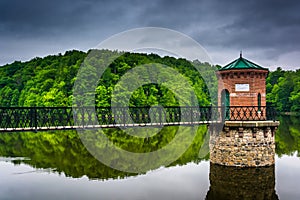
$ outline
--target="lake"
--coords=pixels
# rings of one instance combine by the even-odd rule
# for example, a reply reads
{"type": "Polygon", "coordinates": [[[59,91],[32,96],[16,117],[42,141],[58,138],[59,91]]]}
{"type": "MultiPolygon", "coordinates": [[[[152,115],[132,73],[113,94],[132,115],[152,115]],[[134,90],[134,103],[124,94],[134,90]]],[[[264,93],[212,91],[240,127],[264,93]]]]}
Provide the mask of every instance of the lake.
{"type": "MultiPolygon", "coordinates": [[[[274,167],[250,168],[244,168],[226,167],[210,164],[208,154],[201,152],[201,148],[205,144],[206,127],[198,127],[193,143],[181,157],[167,165],[141,173],[125,172],[106,166],[93,157],[86,149],[76,131],[63,131],[4,133],[0,134],[0,200],[19,199],[105,199],[129,199],[133,200],[148,199],[172,199],[176,200],[183,199],[280,199],[295,200],[300,198],[300,156],[299,152],[300,146],[300,117],[280,117],[281,124],[276,133],[276,161],[274,167]]],[[[114,129],[104,130],[111,140],[120,147],[135,152],[150,152],[160,148],[167,144],[173,139],[178,127],[166,127],[159,133],[148,140],[139,138],[125,137],[121,131],[114,129]]],[[[191,127],[186,127],[184,131],[191,131],[191,127]]],[[[111,162],[117,159],[112,155],[111,162]]]]}

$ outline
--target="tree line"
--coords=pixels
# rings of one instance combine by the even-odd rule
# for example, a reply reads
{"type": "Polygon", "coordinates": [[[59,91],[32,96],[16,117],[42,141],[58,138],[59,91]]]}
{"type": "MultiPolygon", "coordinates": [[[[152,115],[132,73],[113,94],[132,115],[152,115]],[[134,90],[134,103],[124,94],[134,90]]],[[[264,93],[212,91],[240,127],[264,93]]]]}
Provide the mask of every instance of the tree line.
{"type": "Polygon", "coordinates": [[[283,112],[295,112],[299,113],[300,111],[300,68],[295,71],[286,71],[279,67],[274,71],[269,73],[268,77],[266,81],[267,83],[266,87],[267,93],[266,99],[268,104],[276,107],[278,111],[283,112]]]}
{"type": "MultiPolygon", "coordinates": [[[[184,84],[179,84],[174,81],[173,87],[178,91],[177,95],[163,84],[149,83],[137,88],[132,94],[129,102],[130,106],[150,106],[154,105],[173,106],[179,105],[180,99],[188,105],[196,103],[203,106],[210,105],[210,97],[208,89],[203,79],[194,66],[201,68],[204,74],[212,69],[208,63],[202,63],[198,61],[191,62],[184,59],[165,56],[163,58],[155,54],[129,53],[104,50],[95,50],[86,53],[80,51],[75,50],[64,53],[66,54],[53,55],[42,58],[35,58],[27,62],[17,62],[0,67],[0,106],[8,107],[13,106],[72,106],[73,96],[73,87],[76,79],[83,78],[86,80],[93,80],[98,83],[95,89],[95,104],[98,106],[110,106],[113,97],[121,102],[126,94],[125,89],[125,84],[119,84],[121,78],[124,74],[137,66],[149,66],[158,68],[168,68],[164,66],[169,66],[179,74],[186,79],[191,88],[186,88],[184,84]],[[96,68],[102,63],[113,57],[112,61],[103,73],[100,80],[95,80],[96,74],[100,71],[96,68]],[[83,64],[86,71],[82,73],[84,77],[77,77],[77,73],[83,64]],[[192,97],[191,92],[195,94],[195,99],[185,99],[192,97]],[[120,92],[112,93],[115,89],[120,92]],[[94,53],[92,57],[87,56],[94,53]]],[[[137,76],[156,76],[155,72],[148,73],[144,71],[144,74],[134,73],[128,73],[130,78],[137,76]]],[[[165,70],[163,76],[175,80],[179,78],[165,70]]],[[[78,87],[87,88],[89,83],[81,82],[78,87]]],[[[145,78],[152,79],[150,77],[145,78]]]]}
{"type": "MultiPolygon", "coordinates": [[[[137,88],[131,95],[129,103],[130,106],[149,106],[153,105],[174,106],[178,105],[183,102],[187,105],[197,104],[201,106],[216,105],[214,98],[216,99],[217,81],[214,76],[208,87],[202,76],[209,76],[212,71],[216,68],[207,63],[202,63],[198,61],[189,61],[185,59],[166,56],[162,57],[155,54],[132,53],[120,52],[105,50],[97,50],[85,52],[73,50],[57,55],[50,55],[43,58],[35,58],[26,62],[17,61],[0,67],[0,106],[4,107],[19,106],[71,106],[74,100],[73,91],[79,69],[84,64],[88,73],[84,74],[89,78],[93,78],[94,74],[98,74],[97,66],[109,59],[113,58],[110,64],[103,73],[95,88],[95,104],[98,106],[110,106],[113,98],[121,102],[124,98],[125,92],[113,92],[114,90],[121,91],[125,91],[129,86],[119,84],[122,76],[137,66],[151,66],[150,69],[168,66],[183,76],[178,77],[168,71],[164,71],[166,77],[169,76],[172,80],[186,78],[187,83],[192,87],[188,88],[183,84],[179,84],[174,81],[174,87],[178,93],[176,94],[165,85],[150,83],[137,88]],[[92,53],[96,55],[90,59],[85,59],[92,53]]],[[[276,70],[269,73],[266,86],[267,92],[267,104],[275,106],[280,112],[300,112],[300,69],[293,71],[286,71],[281,68],[277,68],[276,70]]],[[[131,78],[146,76],[156,76],[154,72],[142,74],[136,72],[131,74],[131,78]]],[[[81,83],[83,88],[88,86],[81,83]]]]}

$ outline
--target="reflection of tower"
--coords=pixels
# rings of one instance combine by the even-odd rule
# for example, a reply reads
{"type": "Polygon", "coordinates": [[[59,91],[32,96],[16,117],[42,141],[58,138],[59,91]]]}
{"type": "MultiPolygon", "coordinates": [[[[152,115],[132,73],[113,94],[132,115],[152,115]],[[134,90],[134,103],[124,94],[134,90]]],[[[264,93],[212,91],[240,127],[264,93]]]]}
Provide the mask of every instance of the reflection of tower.
{"type": "Polygon", "coordinates": [[[275,191],[275,178],[274,165],[269,167],[251,168],[225,167],[227,166],[216,165],[211,163],[210,168],[210,188],[205,199],[210,200],[239,200],[243,199],[250,200],[254,199],[257,200],[277,200],[278,197],[275,191]]]}

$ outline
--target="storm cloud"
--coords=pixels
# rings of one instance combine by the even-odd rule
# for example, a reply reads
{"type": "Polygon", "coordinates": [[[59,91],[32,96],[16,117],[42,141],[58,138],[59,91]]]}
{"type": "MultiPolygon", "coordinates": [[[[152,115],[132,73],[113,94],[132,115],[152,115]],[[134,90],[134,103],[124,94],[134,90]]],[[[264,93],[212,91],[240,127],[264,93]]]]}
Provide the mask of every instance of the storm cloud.
{"type": "Polygon", "coordinates": [[[29,0],[25,1],[9,0],[1,0],[0,5],[0,65],[18,60],[27,60],[34,57],[57,53],[72,49],[87,50],[94,47],[100,42],[112,35],[129,29],[148,26],[170,28],[188,35],[201,44],[208,52],[215,64],[223,65],[238,57],[241,49],[245,57],[266,67],[274,68],[280,66],[286,69],[300,68],[300,0],[268,0],[252,1],[230,0],[223,1],[211,0],[195,0],[191,1],[173,0],[155,0],[149,1],[129,0],[123,1],[99,0],[67,0],[63,1],[55,0],[29,0]]]}

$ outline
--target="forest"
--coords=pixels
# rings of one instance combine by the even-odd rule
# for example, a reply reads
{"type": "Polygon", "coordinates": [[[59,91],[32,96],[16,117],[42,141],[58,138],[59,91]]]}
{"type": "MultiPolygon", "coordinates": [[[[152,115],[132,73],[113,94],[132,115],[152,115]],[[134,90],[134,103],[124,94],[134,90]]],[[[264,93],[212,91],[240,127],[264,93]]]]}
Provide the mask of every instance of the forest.
{"type": "MultiPolygon", "coordinates": [[[[74,50],[68,51],[63,55],[53,55],[42,58],[35,58],[27,62],[17,62],[0,67],[0,106],[6,107],[15,106],[72,106],[73,96],[73,87],[77,77],[76,76],[78,71],[85,59],[89,61],[84,62],[86,73],[82,73],[84,77],[78,77],[83,78],[93,79],[98,72],[97,66],[102,63],[107,59],[114,58],[111,63],[103,73],[100,80],[95,80],[98,84],[95,90],[95,102],[97,106],[110,106],[113,91],[117,88],[121,92],[124,85],[116,85],[124,74],[137,66],[145,66],[149,65],[159,67],[169,66],[184,77],[191,86],[191,88],[186,88],[185,85],[177,84],[173,81],[175,89],[180,91],[181,96],[177,96],[163,84],[146,84],[136,89],[132,94],[130,101],[131,106],[148,106],[153,105],[174,106],[178,105],[180,99],[184,101],[186,97],[191,97],[190,92],[194,92],[196,98],[192,102],[198,101],[199,105],[205,106],[210,105],[210,96],[207,87],[199,73],[193,66],[199,66],[204,74],[208,71],[213,72],[209,64],[196,61],[192,63],[184,59],[178,59],[171,57],[163,57],[153,54],[129,53],[123,53],[106,50],[94,50],[96,55],[101,55],[101,57],[86,59],[90,52],[83,52],[74,50]]],[[[124,92],[115,93],[115,98],[122,101],[124,92]]],[[[170,74],[164,74],[174,80],[179,78],[170,74]]],[[[80,87],[88,87],[88,83],[81,83],[80,87]]],[[[139,74],[133,74],[130,76],[138,76],[139,74]]],[[[151,75],[155,76],[159,73],[157,73],[151,75]]]]}
{"type": "Polygon", "coordinates": [[[276,107],[278,111],[283,112],[292,112],[299,113],[300,111],[300,68],[295,71],[286,71],[279,67],[274,71],[270,72],[267,79],[267,83],[266,87],[267,93],[266,99],[268,104],[276,107]]]}
{"type": "MultiPolygon", "coordinates": [[[[0,67],[0,106],[4,107],[21,106],[72,106],[73,96],[73,87],[76,80],[78,71],[91,50],[87,52],[73,50],[57,55],[50,55],[43,58],[35,58],[26,62],[17,61],[0,67]]],[[[169,57],[170,56],[161,57],[155,54],[131,53],[122,53],[114,51],[104,50],[97,50],[103,57],[91,62],[101,63],[107,58],[115,58],[103,73],[95,89],[95,104],[98,106],[110,106],[113,91],[123,75],[130,70],[138,66],[150,64],[155,65],[160,64],[164,66],[169,66],[185,77],[191,86],[196,98],[191,101],[202,106],[214,105],[212,93],[216,93],[217,81],[213,80],[211,85],[207,86],[202,76],[211,72],[214,66],[196,61],[189,61],[185,59],[169,57]],[[196,67],[201,70],[201,76],[195,68],[196,67]]],[[[275,71],[270,71],[267,80],[267,104],[274,106],[281,112],[300,112],[300,69],[293,71],[286,71],[278,67],[275,71]]],[[[130,106],[148,106],[153,105],[174,106],[179,105],[179,99],[189,97],[190,91],[179,84],[175,86],[183,93],[182,97],[178,97],[170,90],[162,84],[152,84],[144,85],[136,89],[130,97],[130,106]]],[[[89,71],[97,73],[97,69],[90,64],[89,71]]],[[[118,93],[117,99],[122,100],[122,93],[118,93]]],[[[171,78],[178,79],[178,77],[172,77],[171,78]]]]}

